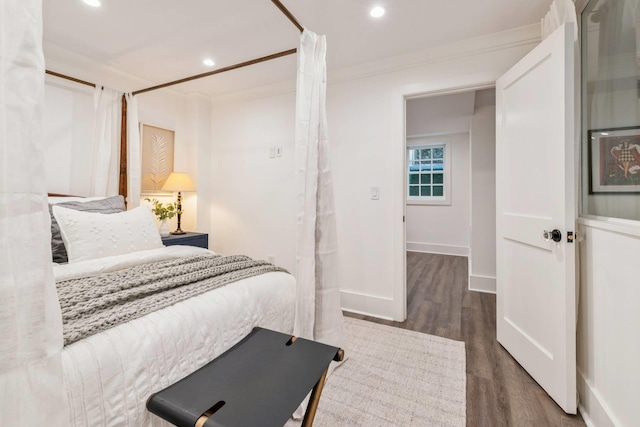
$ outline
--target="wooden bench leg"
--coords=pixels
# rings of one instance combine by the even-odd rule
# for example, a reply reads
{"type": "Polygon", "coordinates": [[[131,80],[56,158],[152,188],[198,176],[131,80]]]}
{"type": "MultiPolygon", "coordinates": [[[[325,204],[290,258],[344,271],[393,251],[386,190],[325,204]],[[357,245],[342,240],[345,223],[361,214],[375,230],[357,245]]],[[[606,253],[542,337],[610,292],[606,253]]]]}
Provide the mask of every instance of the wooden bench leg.
{"type": "MultiPolygon", "coordinates": [[[[329,366],[324,372],[319,380],[314,387],[312,391],[309,403],[302,423],[302,427],[312,427],[322,391],[325,383],[329,368],[329,366]]],[[[335,356],[333,360],[340,362],[344,360],[344,349],[339,349],[335,356]]],[[[296,337],[293,337],[293,341],[295,341],[296,337]]]]}
{"type": "Polygon", "coordinates": [[[314,387],[312,391],[308,406],[302,423],[302,427],[312,427],[315,416],[319,402],[322,391],[325,383],[328,371],[328,367],[322,375],[314,387]]]}

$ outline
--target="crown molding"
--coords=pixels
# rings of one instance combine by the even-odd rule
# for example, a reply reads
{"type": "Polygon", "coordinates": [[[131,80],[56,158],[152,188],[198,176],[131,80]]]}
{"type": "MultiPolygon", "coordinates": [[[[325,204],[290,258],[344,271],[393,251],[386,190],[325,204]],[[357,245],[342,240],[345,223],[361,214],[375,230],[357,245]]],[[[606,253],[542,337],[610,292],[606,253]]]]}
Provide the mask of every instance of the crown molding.
{"type": "MultiPolygon", "coordinates": [[[[418,51],[344,68],[328,70],[328,84],[334,84],[391,73],[436,63],[450,61],[516,47],[538,44],[541,40],[540,23],[529,25],[418,51]]],[[[128,92],[156,84],[156,83],[122,71],[110,64],[102,63],[44,40],[43,44],[47,69],[128,92]]],[[[295,92],[296,84],[294,78],[277,83],[212,97],[205,94],[196,92],[187,94],[171,88],[166,88],[157,93],[178,99],[182,102],[195,99],[208,100],[213,108],[253,99],[271,97],[295,92]]],[[[61,79],[53,77],[47,82],[54,82],[61,79]]]]}
{"type": "MultiPolygon", "coordinates": [[[[459,59],[522,46],[534,46],[541,42],[540,23],[533,24],[504,31],[464,40],[423,50],[384,59],[328,71],[328,84],[334,84],[386,74],[437,63],[459,59]]],[[[252,99],[256,99],[274,96],[295,92],[296,85],[295,80],[287,80],[279,83],[213,97],[212,102],[215,108],[252,99]]]]}

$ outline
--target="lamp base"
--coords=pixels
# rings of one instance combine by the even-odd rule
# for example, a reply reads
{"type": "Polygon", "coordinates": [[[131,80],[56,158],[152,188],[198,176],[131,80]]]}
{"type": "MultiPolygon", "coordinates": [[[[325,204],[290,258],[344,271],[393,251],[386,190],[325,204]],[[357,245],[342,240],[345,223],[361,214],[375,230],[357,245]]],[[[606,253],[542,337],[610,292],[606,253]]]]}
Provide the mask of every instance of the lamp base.
{"type": "Polygon", "coordinates": [[[174,231],[171,231],[170,234],[173,235],[183,235],[187,233],[179,228],[174,231]]]}

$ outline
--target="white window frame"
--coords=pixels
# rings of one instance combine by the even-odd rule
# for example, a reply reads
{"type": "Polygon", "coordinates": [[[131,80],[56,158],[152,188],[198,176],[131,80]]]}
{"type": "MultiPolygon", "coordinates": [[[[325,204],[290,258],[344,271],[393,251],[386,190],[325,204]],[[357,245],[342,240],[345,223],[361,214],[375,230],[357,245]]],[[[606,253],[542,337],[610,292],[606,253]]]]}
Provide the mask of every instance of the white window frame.
{"type": "Polygon", "coordinates": [[[452,185],[451,174],[451,162],[452,152],[450,138],[447,136],[439,136],[437,137],[407,137],[406,145],[405,164],[405,180],[406,202],[409,205],[451,205],[451,189],[452,185]],[[410,150],[425,148],[431,148],[436,146],[444,146],[444,176],[443,185],[444,187],[443,196],[409,196],[409,165],[410,164],[409,155],[410,150]]]}

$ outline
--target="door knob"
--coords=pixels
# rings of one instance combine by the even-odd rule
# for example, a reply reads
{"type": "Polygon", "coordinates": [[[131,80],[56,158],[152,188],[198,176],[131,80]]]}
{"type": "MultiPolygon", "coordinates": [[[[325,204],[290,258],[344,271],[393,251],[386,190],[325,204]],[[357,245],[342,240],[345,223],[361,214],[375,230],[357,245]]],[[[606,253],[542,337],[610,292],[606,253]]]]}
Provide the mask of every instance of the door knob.
{"type": "Polygon", "coordinates": [[[555,242],[560,242],[562,238],[562,234],[561,233],[558,229],[555,229],[551,231],[544,230],[543,233],[543,238],[547,241],[553,240],[555,242]]]}

